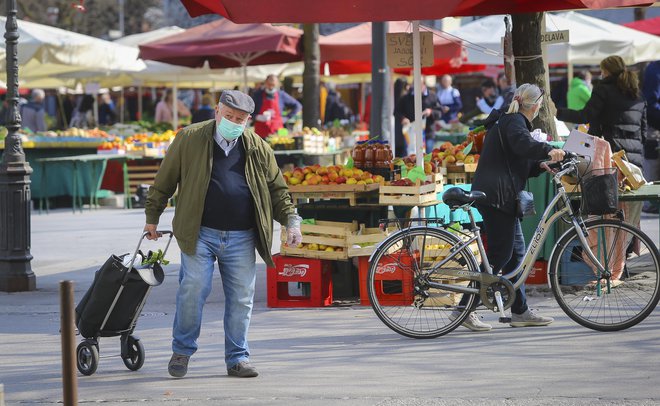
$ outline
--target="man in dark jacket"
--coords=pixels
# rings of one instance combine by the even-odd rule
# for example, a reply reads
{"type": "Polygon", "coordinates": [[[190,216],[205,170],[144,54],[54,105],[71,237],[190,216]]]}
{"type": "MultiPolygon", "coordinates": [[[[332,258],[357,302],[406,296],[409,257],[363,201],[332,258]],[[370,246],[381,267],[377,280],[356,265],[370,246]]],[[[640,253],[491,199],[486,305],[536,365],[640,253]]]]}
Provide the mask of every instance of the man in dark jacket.
{"type": "Polygon", "coordinates": [[[619,72],[608,72],[601,81],[593,90],[591,98],[582,110],[558,109],[557,118],[562,121],[581,124],[589,122],[589,133],[603,138],[610,143],[613,152],[624,150],[630,162],[641,168],[643,164],[643,145],[646,135],[646,103],[640,96],[633,97],[623,92],[619,84],[619,76],[624,74],[623,70],[619,72]]]}
{"type": "Polygon", "coordinates": [[[27,128],[34,132],[41,131],[46,131],[45,112],[43,101],[45,97],[45,92],[41,89],[33,89],[31,96],[31,101],[21,106],[22,127],[27,128]]]}
{"type": "Polygon", "coordinates": [[[332,123],[336,120],[342,120],[349,119],[351,114],[350,110],[341,99],[341,95],[337,92],[335,83],[327,83],[326,85],[328,92],[326,100],[324,120],[324,124],[332,123]]]}
{"type": "MultiPolygon", "coordinates": [[[[429,91],[424,83],[422,86],[422,108],[425,119],[424,129],[426,137],[429,141],[433,139],[434,135],[433,130],[433,125],[435,121],[439,119],[442,115],[441,105],[438,101],[436,94],[429,91]]],[[[409,92],[400,98],[395,108],[394,115],[401,117],[401,123],[403,127],[408,125],[415,120],[414,98],[414,88],[411,87],[409,92]]]]}

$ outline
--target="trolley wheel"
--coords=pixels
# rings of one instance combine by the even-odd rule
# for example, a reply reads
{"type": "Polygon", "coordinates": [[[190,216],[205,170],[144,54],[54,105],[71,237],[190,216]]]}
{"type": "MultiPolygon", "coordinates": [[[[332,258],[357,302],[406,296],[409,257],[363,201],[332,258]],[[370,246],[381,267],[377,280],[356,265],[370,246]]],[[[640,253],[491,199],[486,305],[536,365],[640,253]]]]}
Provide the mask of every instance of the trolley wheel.
{"type": "Polygon", "coordinates": [[[96,344],[89,341],[83,341],[78,345],[76,353],[77,363],[77,367],[80,372],[84,375],[88,376],[94,374],[97,369],[99,362],[99,352],[96,344]]]}
{"type": "Polygon", "coordinates": [[[129,370],[133,371],[137,371],[143,366],[145,358],[145,353],[144,348],[140,340],[131,335],[127,337],[127,354],[122,356],[123,361],[125,365],[129,370]]]}

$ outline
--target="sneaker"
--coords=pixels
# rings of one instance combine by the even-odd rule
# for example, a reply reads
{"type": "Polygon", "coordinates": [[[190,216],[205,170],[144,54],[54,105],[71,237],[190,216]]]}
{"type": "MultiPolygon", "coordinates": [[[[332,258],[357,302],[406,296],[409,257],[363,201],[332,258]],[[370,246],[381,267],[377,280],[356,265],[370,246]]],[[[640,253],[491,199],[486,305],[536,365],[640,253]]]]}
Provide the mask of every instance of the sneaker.
{"type": "Polygon", "coordinates": [[[512,312],[511,317],[511,321],[510,325],[513,327],[541,326],[545,326],[551,324],[554,320],[553,318],[541,316],[537,314],[530,309],[529,309],[522,314],[517,314],[512,312]]]}
{"type": "Polygon", "coordinates": [[[256,368],[246,361],[242,361],[237,364],[227,369],[228,375],[242,378],[257,377],[258,375],[256,368]]]}
{"type": "MultiPolygon", "coordinates": [[[[488,331],[492,329],[492,326],[481,321],[478,315],[474,312],[470,312],[469,316],[465,320],[461,325],[473,331],[488,331]]],[[[453,320],[459,317],[462,312],[455,311],[450,314],[450,319],[453,320]]]]}
{"type": "Polygon", "coordinates": [[[172,377],[181,378],[185,376],[187,372],[190,356],[174,353],[173,354],[168,365],[168,372],[172,377]]]}

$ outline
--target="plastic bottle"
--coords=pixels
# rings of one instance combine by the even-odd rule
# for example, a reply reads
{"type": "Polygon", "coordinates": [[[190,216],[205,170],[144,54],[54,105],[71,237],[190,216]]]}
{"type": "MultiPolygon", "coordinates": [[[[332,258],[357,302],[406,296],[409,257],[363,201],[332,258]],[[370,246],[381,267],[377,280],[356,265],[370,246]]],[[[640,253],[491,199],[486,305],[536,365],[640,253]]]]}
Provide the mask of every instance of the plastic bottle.
{"type": "Polygon", "coordinates": [[[363,168],[365,163],[365,149],[364,142],[357,142],[353,149],[352,156],[354,163],[354,167],[359,168],[363,168]]]}
{"type": "Polygon", "coordinates": [[[365,152],[364,164],[364,168],[374,168],[376,147],[374,143],[370,142],[366,147],[365,152]]]}

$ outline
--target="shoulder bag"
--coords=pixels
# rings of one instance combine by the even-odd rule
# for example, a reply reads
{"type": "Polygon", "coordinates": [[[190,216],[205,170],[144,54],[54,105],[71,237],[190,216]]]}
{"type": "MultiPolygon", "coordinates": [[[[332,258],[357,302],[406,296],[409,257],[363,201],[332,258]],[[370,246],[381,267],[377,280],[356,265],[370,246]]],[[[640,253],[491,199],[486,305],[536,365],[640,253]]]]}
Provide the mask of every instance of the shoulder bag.
{"type": "MultiPolygon", "coordinates": [[[[534,197],[532,193],[525,190],[523,190],[517,193],[516,200],[516,214],[519,218],[535,215],[536,213],[534,202],[534,197]]],[[[496,124],[498,129],[499,140],[502,147],[503,152],[505,155],[505,161],[513,187],[515,188],[515,184],[508,160],[508,156],[506,152],[506,149],[503,143],[501,131],[500,132],[499,120],[496,124]]]]}

